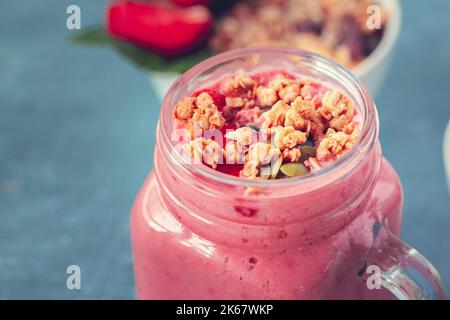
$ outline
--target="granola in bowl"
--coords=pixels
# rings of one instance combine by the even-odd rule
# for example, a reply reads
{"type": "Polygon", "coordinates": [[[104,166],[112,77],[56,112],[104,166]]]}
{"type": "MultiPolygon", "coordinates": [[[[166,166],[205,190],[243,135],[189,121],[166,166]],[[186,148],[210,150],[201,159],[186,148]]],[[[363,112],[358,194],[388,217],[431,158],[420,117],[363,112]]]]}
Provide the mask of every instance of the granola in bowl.
{"type": "Polygon", "coordinates": [[[238,48],[258,46],[279,46],[294,47],[317,53],[327,57],[349,68],[355,67],[374,51],[381,41],[388,18],[388,14],[384,6],[380,5],[379,28],[372,28],[368,26],[367,21],[369,17],[368,10],[372,5],[378,5],[381,1],[371,0],[348,0],[344,1],[328,0],[248,0],[240,2],[233,7],[216,26],[215,34],[210,41],[210,45],[216,53],[238,48]]]}
{"type": "Polygon", "coordinates": [[[184,159],[200,165],[206,165],[218,171],[248,179],[276,179],[301,176],[330,164],[352,148],[359,138],[360,126],[359,114],[353,100],[343,93],[317,81],[297,77],[282,71],[275,71],[246,74],[242,72],[222,80],[212,87],[204,89],[184,98],[175,105],[173,111],[174,128],[180,130],[177,139],[181,144],[180,150],[184,159]]]}

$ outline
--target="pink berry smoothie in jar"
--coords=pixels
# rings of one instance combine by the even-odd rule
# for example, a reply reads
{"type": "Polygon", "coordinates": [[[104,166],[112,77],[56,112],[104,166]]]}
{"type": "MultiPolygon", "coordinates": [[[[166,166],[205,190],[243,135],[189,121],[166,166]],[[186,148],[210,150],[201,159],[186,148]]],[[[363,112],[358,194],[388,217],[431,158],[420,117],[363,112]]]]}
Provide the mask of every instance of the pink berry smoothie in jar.
{"type": "Polygon", "coordinates": [[[131,214],[131,235],[137,293],[139,299],[403,299],[444,298],[440,277],[434,267],[418,252],[399,240],[402,214],[402,187],[396,172],[383,156],[378,138],[378,120],[376,108],[369,93],[355,78],[340,66],[324,58],[299,50],[279,48],[252,48],[232,51],[210,58],[191,69],[178,79],[168,92],[163,102],[158,127],[153,169],[136,198],[131,214]]]}

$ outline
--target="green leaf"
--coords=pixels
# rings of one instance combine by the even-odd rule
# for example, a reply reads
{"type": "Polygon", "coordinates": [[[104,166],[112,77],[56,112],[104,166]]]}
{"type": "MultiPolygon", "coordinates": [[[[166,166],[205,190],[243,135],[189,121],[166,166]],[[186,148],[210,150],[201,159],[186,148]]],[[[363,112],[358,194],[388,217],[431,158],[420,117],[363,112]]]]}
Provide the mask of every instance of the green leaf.
{"type": "Polygon", "coordinates": [[[191,53],[175,58],[167,58],[131,43],[111,36],[107,32],[103,27],[100,26],[96,27],[89,27],[68,38],[69,43],[76,45],[95,45],[107,47],[111,47],[137,67],[146,71],[173,72],[178,73],[182,73],[198,63],[209,57],[214,53],[208,48],[203,48],[191,53]]]}
{"type": "Polygon", "coordinates": [[[83,30],[76,33],[68,38],[69,43],[73,44],[90,45],[111,45],[111,42],[115,40],[108,34],[104,28],[100,26],[92,27],[84,28],[83,30]]]}

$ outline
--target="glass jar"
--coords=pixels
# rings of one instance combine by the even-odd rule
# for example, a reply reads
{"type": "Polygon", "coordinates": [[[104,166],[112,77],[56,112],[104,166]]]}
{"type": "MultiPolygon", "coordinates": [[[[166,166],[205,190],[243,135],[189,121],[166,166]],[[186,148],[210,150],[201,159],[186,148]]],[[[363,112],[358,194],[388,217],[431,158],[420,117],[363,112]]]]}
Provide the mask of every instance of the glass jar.
{"type": "Polygon", "coordinates": [[[399,240],[402,211],[402,188],[396,172],[383,157],[378,137],[378,120],[376,108],[368,92],[352,75],[331,61],[299,50],[275,48],[254,48],[233,51],[210,58],[191,69],[177,80],[164,99],[157,131],[157,143],[154,156],[154,168],[142,187],[133,206],[131,220],[131,233],[137,293],[139,299],[261,299],[390,298],[411,299],[444,297],[438,272],[419,253],[399,240]],[[217,83],[220,79],[240,71],[253,72],[274,70],[287,70],[291,74],[312,78],[340,90],[354,99],[362,118],[362,130],[359,142],[343,156],[331,165],[303,177],[264,181],[246,180],[215,171],[206,166],[196,166],[186,163],[177,152],[171,137],[173,132],[172,109],[179,100],[199,89],[217,83]]]}

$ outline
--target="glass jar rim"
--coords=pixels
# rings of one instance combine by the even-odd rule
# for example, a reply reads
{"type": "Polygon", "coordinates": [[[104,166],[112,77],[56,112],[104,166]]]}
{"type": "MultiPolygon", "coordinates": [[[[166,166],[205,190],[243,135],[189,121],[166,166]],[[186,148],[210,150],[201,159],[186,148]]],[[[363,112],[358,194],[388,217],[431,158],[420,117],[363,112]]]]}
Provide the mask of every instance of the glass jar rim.
{"type": "MultiPolygon", "coordinates": [[[[229,62],[247,57],[262,55],[284,55],[291,58],[295,57],[313,64],[325,74],[330,74],[339,79],[339,83],[355,94],[361,103],[356,103],[363,116],[360,136],[356,144],[340,158],[320,169],[304,176],[285,179],[263,180],[253,180],[240,178],[217,171],[205,165],[194,165],[182,160],[182,156],[178,152],[174,154],[177,159],[177,163],[181,164],[180,169],[191,175],[195,173],[213,182],[237,187],[274,188],[292,187],[322,179],[346,165],[351,160],[359,156],[358,164],[369,149],[374,145],[378,132],[378,117],[375,105],[370,94],[364,85],[342,66],[331,60],[314,53],[299,49],[280,47],[253,47],[228,51],[214,56],[196,65],[179,77],[169,89],[163,100],[158,127],[161,133],[164,152],[170,152],[170,148],[174,147],[171,141],[171,136],[168,128],[173,120],[172,113],[174,106],[172,100],[176,92],[182,88],[193,79],[213,68],[229,62]]],[[[344,174],[340,179],[344,179],[348,175],[344,174]]]]}

